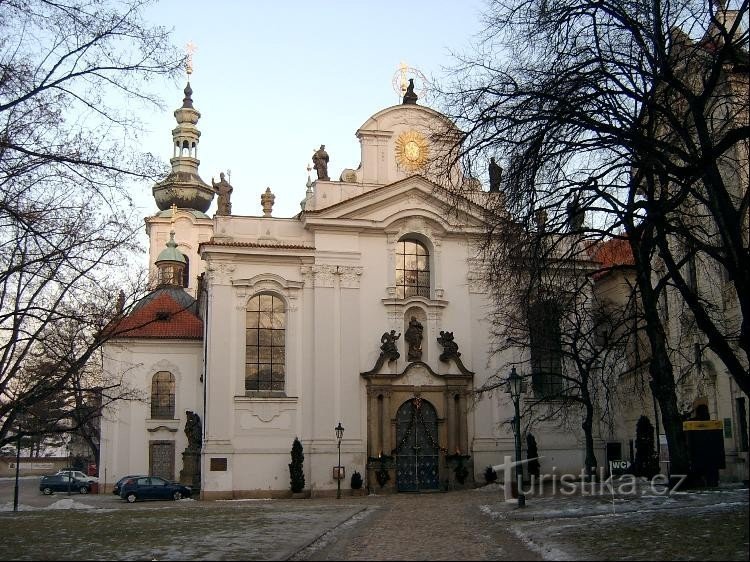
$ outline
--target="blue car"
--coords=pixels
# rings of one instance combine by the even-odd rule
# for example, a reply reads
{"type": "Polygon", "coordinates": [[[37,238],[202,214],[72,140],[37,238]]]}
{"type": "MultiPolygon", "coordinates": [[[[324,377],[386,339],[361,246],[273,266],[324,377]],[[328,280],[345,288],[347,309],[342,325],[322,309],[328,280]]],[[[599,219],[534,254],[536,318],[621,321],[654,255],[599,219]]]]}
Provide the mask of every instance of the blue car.
{"type": "Polygon", "coordinates": [[[115,484],[113,488],[113,494],[120,497],[121,488],[123,484],[127,481],[131,479],[142,478],[147,477],[147,475],[139,474],[130,474],[132,475],[127,475],[119,479],[115,484]]]}
{"type": "Polygon", "coordinates": [[[91,486],[90,482],[75,478],[68,475],[63,475],[57,474],[50,476],[43,476],[40,480],[39,487],[40,491],[46,495],[50,495],[54,492],[77,492],[81,494],[86,494],[90,492],[91,486]]]}
{"type": "Polygon", "coordinates": [[[181,484],[168,481],[162,478],[153,476],[141,476],[131,478],[122,483],[120,490],[120,497],[130,503],[133,503],[140,500],[178,500],[190,497],[192,492],[190,488],[181,484]]]}

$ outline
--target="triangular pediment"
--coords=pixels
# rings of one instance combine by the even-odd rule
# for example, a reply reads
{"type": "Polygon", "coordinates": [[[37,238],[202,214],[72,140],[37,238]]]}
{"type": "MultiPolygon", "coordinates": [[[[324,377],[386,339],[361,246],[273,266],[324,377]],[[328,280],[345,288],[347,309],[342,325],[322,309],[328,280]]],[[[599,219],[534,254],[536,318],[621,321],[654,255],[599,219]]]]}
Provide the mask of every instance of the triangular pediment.
{"type": "MultiPolygon", "coordinates": [[[[397,182],[371,190],[322,209],[303,213],[303,220],[310,225],[340,221],[360,224],[365,222],[373,227],[387,228],[395,222],[405,218],[419,216],[441,225],[443,230],[452,232],[479,229],[483,227],[482,206],[477,202],[461,197],[456,208],[456,197],[450,197],[437,186],[418,174],[397,182]]],[[[483,192],[477,192],[478,197],[484,196],[483,192]]]]}

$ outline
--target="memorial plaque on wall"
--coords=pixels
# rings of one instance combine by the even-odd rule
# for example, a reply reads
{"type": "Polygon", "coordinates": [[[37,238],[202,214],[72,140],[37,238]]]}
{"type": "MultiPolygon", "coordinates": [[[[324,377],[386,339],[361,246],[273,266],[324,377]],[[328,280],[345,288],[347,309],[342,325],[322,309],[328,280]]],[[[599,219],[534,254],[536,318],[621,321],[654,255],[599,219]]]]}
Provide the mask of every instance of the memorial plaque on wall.
{"type": "Polygon", "coordinates": [[[213,458],[213,456],[210,460],[210,471],[227,471],[227,458],[213,458]]]}

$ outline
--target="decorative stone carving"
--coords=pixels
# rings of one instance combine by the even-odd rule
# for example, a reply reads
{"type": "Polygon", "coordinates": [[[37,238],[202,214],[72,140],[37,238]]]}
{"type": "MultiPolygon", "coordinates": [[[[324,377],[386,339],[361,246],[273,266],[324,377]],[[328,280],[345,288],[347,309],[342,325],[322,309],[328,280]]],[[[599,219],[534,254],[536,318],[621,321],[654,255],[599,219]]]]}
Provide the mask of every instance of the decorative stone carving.
{"type": "Polygon", "coordinates": [[[438,342],[444,349],[443,353],[439,356],[441,361],[447,361],[451,358],[458,358],[461,354],[458,350],[458,344],[455,343],[453,332],[440,331],[440,337],[436,338],[438,342]]]}
{"type": "MultiPolygon", "coordinates": [[[[266,190],[261,196],[261,201],[263,212],[263,217],[272,217],[272,209],[275,199],[275,195],[271,191],[269,186],[266,190]]],[[[270,232],[267,233],[270,234],[270,232]]]]}
{"type": "Polygon", "coordinates": [[[415,316],[412,316],[409,323],[409,326],[404,335],[405,341],[409,344],[407,356],[409,361],[419,361],[422,357],[422,350],[423,328],[422,324],[417,320],[415,316]]]}
{"type": "Polygon", "coordinates": [[[452,359],[456,364],[462,374],[474,374],[464,366],[460,358],[461,354],[458,350],[458,345],[454,340],[453,332],[440,331],[440,337],[437,338],[438,343],[444,348],[444,352],[439,357],[441,361],[446,362],[452,359]]]}
{"type": "Polygon", "coordinates": [[[185,428],[185,432],[188,442],[188,449],[194,451],[198,451],[201,449],[202,437],[202,424],[199,415],[189,410],[185,412],[187,417],[185,428]]]}
{"type": "Polygon", "coordinates": [[[335,277],[338,273],[337,266],[331,265],[315,265],[311,267],[314,277],[314,287],[323,287],[332,288],[335,284],[335,277]]]}
{"type": "Polygon", "coordinates": [[[364,268],[357,266],[338,266],[338,272],[341,277],[340,282],[342,288],[359,288],[360,284],[360,278],[364,268]]]}
{"type": "Polygon", "coordinates": [[[321,144],[320,148],[313,153],[312,159],[313,165],[316,171],[318,180],[330,181],[330,177],[328,175],[328,168],[329,156],[325,149],[325,145],[321,144]]]}
{"type": "Polygon", "coordinates": [[[395,330],[390,330],[390,332],[385,332],[381,337],[381,356],[385,356],[390,361],[397,360],[400,356],[395,342],[401,337],[401,333],[396,334],[395,330]]]}
{"type": "Polygon", "coordinates": [[[220,176],[220,180],[217,184],[212,177],[212,186],[218,197],[216,214],[220,216],[226,216],[231,215],[231,195],[233,191],[233,188],[225,178],[225,174],[221,171],[220,176]]]}
{"type": "Polygon", "coordinates": [[[207,275],[208,279],[211,283],[222,284],[230,284],[232,277],[232,275],[236,268],[235,264],[212,262],[207,267],[207,275]]]}

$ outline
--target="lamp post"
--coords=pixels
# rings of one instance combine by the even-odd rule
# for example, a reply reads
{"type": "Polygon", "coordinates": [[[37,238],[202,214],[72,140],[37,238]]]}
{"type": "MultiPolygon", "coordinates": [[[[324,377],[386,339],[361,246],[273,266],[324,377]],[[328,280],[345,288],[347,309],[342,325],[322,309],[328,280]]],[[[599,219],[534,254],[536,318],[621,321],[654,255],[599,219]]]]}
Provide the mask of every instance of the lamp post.
{"type": "Polygon", "coordinates": [[[340,499],[341,495],[341,443],[343,436],[344,432],[344,428],[339,420],[338,424],[335,428],[335,432],[338,443],[338,453],[337,478],[337,499],[340,499]]]}
{"type": "Polygon", "coordinates": [[[518,504],[519,508],[525,507],[525,496],[522,492],[522,476],[521,453],[520,426],[520,411],[519,404],[523,381],[522,377],[518,375],[514,365],[508,378],[509,388],[514,406],[514,418],[515,458],[516,458],[515,469],[517,486],[518,504]]]}

